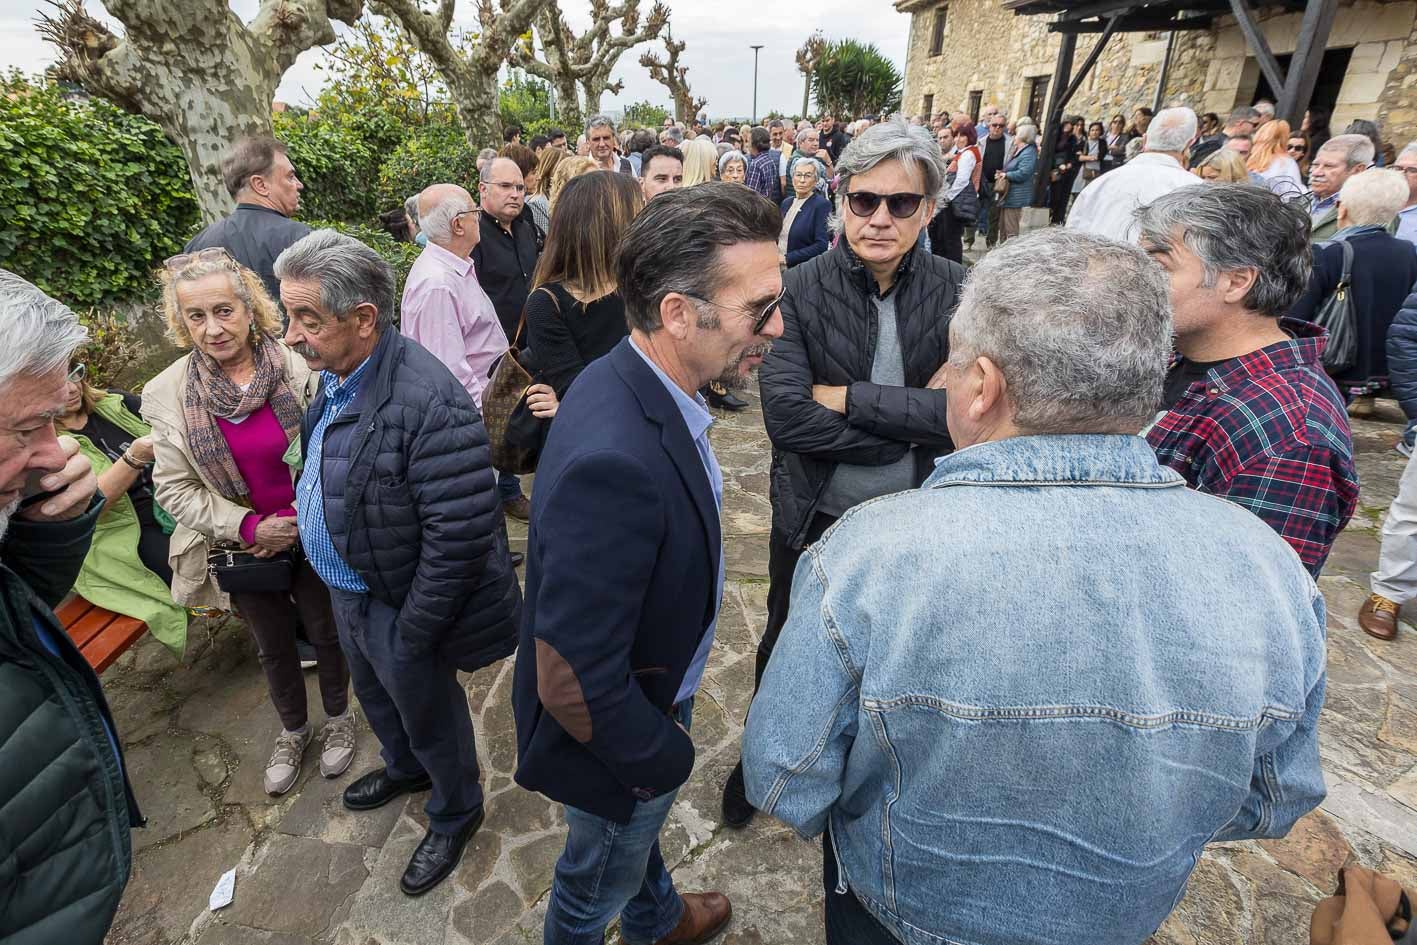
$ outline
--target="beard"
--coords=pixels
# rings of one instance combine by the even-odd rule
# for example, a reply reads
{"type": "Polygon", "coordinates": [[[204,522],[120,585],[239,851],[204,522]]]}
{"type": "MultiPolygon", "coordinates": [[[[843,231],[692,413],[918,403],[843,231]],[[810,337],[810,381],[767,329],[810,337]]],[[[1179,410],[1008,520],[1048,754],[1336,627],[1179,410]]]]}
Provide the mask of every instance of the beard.
{"type": "Polygon", "coordinates": [[[760,357],[765,356],[771,348],[771,343],[767,342],[744,349],[725,369],[716,381],[726,389],[731,391],[747,389],[756,371],[756,367],[746,373],[740,371],[741,364],[746,358],[755,356],[760,357]]]}

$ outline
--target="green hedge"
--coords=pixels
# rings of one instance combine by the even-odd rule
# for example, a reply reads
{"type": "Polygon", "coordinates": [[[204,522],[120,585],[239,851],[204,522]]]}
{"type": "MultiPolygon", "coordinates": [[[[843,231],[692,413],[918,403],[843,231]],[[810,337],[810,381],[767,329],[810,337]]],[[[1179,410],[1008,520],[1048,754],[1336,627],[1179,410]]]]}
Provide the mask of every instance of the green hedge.
{"type": "Polygon", "coordinates": [[[379,210],[378,196],[368,183],[378,175],[380,156],[372,145],[349,125],[323,121],[305,114],[285,112],[274,115],[274,135],[287,145],[288,154],[304,186],[298,216],[303,220],[339,220],[375,224],[379,210]]]}
{"type": "Polygon", "coordinates": [[[0,80],[0,264],[75,307],[102,304],[151,292],[151,270],[178,251],[197,226],[198,214],[184,157],[152,121],[129,114],[102,100],[70,100],[59,86],[14,74],[0,80]]]}
{"type": "Polygon", "coordinates": [[[380,210],[391,209],[402,204],[407,197],[412,196],[434,183],[457,183],[475,195],[477,186],[476,151],[468,147],[461,128],[455,124],[439,124],[427,125],[413,134],[392,153],[380,168],[377,189],[380,210]]]}

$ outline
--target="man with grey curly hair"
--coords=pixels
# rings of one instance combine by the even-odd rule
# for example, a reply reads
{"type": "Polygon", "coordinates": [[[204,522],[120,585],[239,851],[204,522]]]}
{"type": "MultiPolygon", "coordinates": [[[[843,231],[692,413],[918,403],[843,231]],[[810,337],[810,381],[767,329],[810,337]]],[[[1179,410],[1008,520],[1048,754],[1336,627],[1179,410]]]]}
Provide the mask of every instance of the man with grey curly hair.
{"type": "Polygon", "coordinates": [[[1355,511],[1358,481],[1344,401],[1321,363],[1328,335],[1310,322],[1286,317],[1309,284],[1312,256],[1306,207],[1249,184],[1208,184],[1163,195],[1137,214],[1141,245],[1170,275],[1177,355],[1169,372],[1160,405],[1164,412],[1146,434],[1159,459],[1182,475],[1198,491],[1221,496],[1253,512],[1289,542],[1316,578],[1337,536],[1355,511]]]}
{"type": "Polygon", "coordinates": [[[808,838],[823,834],[826,945],[893,945],[900,942],[1140,943],[1158,929],[1182,892],[1206,842],[1282,836],[1324,797],[1316,728],[1325,690],[1323,597],[1285,543],[1247,511],[1190,490],[1138,435],[1163,387],[1172,326],[1165,273],[1135,246],[1054,227],[1010,240],[975,265],[953,320],[949,361],[930,384],[948,391],[947,426],[959,451],[940,459],[924,485],[858,505],[806,551],[795,577],[789,616],[746,723],[744,757],[749,799],[808,838]],[[1049,903],[1045,924],[1019,902],[1049,903]]]}
{"type": "Polygon", "coordinates": [[[0,940],[100,943],[108,931],[132,868],[130,828],[144,823],[134,800],[112,718],[97,677],[53,613],[79,575],[104,503],[92,468],[72,436],[56,437],[55,420],[64,414],[73,355],[87,339],[77,317],[66,306],[18,276],[0,268],[0,473],[0,772],[0,807],[5,813],[0,839],[0,940]]]}
{"type": "MultiPolygon", "coordinates": [[[[836,165],[840,211],[833,224],[842,237],[834,248],[786,272],[783,303],[784,333],[765,358],[760,377],[763,415],[774,448],[767,621],[757,653],[757,677],[761,678],[786,617],[793,574],[804,547],[814,541],[848,509],[872,498],[919,485],[951,446],[945,423],[945,394],[926,386],[948,354],[948,327],[965,273],[961,265],[918,248],[920,233],[932,217],[944,182],[946,164],[930,131],[898,117],[866,129],[846,147],[836,165]]],[[[724,823],[742,827],[752,818],[739,766],[729,776],[723,798],[724,823]]]]}

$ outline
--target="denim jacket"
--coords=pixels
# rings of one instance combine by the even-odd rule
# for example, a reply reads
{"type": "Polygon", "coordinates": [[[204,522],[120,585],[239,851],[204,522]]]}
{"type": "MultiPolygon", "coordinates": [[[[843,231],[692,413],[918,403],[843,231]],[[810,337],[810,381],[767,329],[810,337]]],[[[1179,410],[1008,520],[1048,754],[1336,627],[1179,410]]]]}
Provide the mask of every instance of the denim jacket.
{"type": "Polygon", "coordinates": [[[803,555],[795,576],[790,614],[751,710],[743,742],[748,799],[810,838],[830,824],[842,881],[906,945],[1130,945],[1143,942],[1174,908],[1207,841],[1281,836],[1325,795],[1315,734],[1325,681],[1324,599],[1293,550],[1257,517],[1233,503],[1187,489],[1138,436],[1022,436],[974,446],[944,457],[922,488],[865,502],[849,512],[803,555]]]}

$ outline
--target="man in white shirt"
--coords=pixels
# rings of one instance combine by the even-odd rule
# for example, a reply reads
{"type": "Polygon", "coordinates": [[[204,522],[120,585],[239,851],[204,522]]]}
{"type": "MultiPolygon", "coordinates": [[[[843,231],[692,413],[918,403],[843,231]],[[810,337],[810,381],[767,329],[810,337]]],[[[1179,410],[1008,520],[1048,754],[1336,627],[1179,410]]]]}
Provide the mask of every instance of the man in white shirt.
{"type": "Polygon", "coordinates": [[[1200,185],[1201,181],[1186,170],[1183,161],[1185,152],[1196,138],[1198,123],[1195,113],[1185,106],[1161,110],[1155,115],[1146,132],[1143,152],[1122,166],[1098,178],[1077,196],[1067,221],[1066,227],[1127,242],[1135,242],[1138,230],[1135,211],[1163,195],[1182,187],[1200,185]]]}

